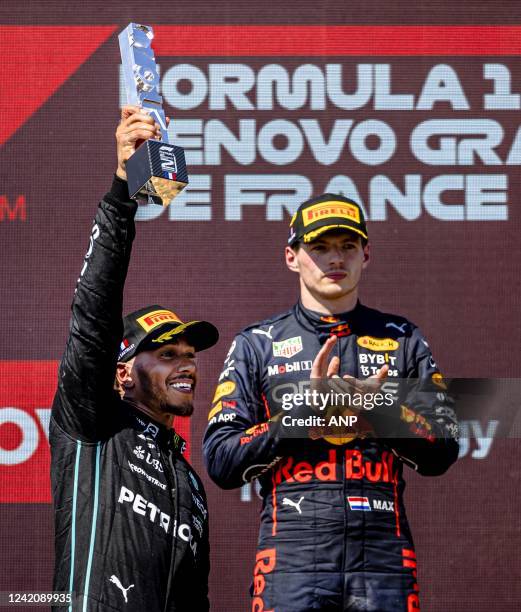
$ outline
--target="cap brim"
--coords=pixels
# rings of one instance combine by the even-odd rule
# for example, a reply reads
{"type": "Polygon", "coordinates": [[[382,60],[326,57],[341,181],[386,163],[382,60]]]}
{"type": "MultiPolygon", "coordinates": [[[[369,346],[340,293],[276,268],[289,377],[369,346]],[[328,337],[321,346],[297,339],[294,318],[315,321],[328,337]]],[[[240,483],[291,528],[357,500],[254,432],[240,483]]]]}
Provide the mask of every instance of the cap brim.
{"type": "Polygon", "coordinates": [[[215,345],[220,337],[217,328],[212,324],[206,321],[192,321],[180,324],[166,323],[160,326],[140,342],[137,350],[158,348],[163,344],[176,340],[183,335],[187,342],[195,348],[196,352],[205,350],[215,345]]]}
{"type": "Polygon", "coordinates": [[[368,240],[368,235],[358,228],[345,224],[333,224],[323,226],[309,232],[305,233],[302,237],[303,242],[307,243],[311,242],[316,239],[321,235],[329,231],[340,229],[357,234],[366,240],[368,240]]]}

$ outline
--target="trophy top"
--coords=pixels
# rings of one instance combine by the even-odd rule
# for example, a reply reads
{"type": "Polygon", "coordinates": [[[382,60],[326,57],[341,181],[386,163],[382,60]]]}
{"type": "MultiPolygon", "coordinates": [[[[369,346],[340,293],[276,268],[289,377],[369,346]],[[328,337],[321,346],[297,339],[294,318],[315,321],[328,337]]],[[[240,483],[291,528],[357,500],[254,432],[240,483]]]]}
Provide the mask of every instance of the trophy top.
{"type": "Polygon", "coordinates": [[[123,73],[128,103],[148,109],[152,112],[160,126],[161,132],[161,140],[168,143],[168,137],[166,121],[162,107],[162,98],[159,92],[160,79],[153,50],[151,44],[154,37],[152,26],[134,23],[130,23],[118,36],[123,68],[123,73]]]}
{"type": "Polygon", "coordinates": [[[147,25],[134,23],[130,23],[120,35],[124,33],[128,36],[130,46],[143,47],[150,47],[152,41],[154,37],[153,28],[147,25]]]}

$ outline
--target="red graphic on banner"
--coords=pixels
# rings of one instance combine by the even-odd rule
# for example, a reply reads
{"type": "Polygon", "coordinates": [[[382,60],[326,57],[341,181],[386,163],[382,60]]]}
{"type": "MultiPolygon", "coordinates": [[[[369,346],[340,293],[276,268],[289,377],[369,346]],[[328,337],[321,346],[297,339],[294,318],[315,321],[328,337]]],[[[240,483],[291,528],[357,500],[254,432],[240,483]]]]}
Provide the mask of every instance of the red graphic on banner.
{"type": "Polygon", "coordinates": [[[50,460],[48,441],[48,425],[50,414],[50,408],[56,387],[58,361],[0,361],[0,502],[21,503],[47,503],[51,501],[49,474],[50,460]]]}
{"type": "Polygon", "coordinates": [[[0,123],[0,146],[43,105],[46,101],[108,38],[115,31],[116,26],[104,26],[0,26],[0,34],[3,55],[0,67],[0,79],[3,85],[0,91],[0,106],[8,119],[0,123]]]}
{"type": "Polygon", "coordinates": [[[5,220],[10,221],[17,221],[17,220],[25,222],[27,220],[26,203],[25,195],[18,195],[15,199],[10,201],[6,195],[0,195],[0,222],[5,220]]]}
{"type": "Polygon", "coordinates": [[[168,25],[154,26],[155,39],[153,45],[156,56],[359,56],[503,56],[521,54],[521,26],[449,26],[445,25],[385,26],[335,26],[322,24],[314,26],[302,25],[289,26],[273,25],[252,26],[244,25],[168,25]]]}
{"type": "MultiPolygon", "coordinates": [[[[52,403],[57,383],[58,361],[0,361],[0,503],[51,503],[50,478],[50,454],[48,440],[48,429],[52,403]]],[[[189,460],[190,442],[190,419],[177,417],[174,424],[177,431],[187,443],[185,457],[189,460]]]]}

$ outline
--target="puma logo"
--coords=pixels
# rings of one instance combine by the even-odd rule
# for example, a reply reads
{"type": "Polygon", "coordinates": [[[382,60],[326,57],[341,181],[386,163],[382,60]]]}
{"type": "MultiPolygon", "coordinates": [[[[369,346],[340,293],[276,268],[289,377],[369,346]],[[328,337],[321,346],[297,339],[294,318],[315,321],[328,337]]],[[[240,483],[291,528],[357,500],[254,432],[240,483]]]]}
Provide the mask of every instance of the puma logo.
{"type": "Polygon", "coordinates": [[[300,506],[301,502],[304,500],[304,496],[301,496],[298,502],[295,502],[288,498],[287,497],[283,498],[282,504],[292,506],[296,508],[299,514],[303,514],[302,513],[300,506]]]}
{"type": "Polygon", "coordinates": [[[121,583],[117,576],[113,575],[109,579],[114,585],[115,583],[116,587],[122,591],[125,601],[125,603],[128,603],[127,591],[134,587],[134,584],[129,585],[127,588],[124,588],[121,583]]]}
{"type": "Polygon", "coordinates": [[[386,323],[386,327],[388,328],[390,327],[394,327],[399,331],[402,333],[405,333],[405,328],[406,330],[407,323],[404,323],[400,326],[394,323],[386,323]]]}
{"type": "Polygon", "coordinates": [[[274,340],[273,339],[271,335],[271,330],[272,330],[274,326],[272,324],[268,329],[267,331],[259,329],[254,329],[252,333],[262,335],[266,335],[270,340],[274,340]]]}

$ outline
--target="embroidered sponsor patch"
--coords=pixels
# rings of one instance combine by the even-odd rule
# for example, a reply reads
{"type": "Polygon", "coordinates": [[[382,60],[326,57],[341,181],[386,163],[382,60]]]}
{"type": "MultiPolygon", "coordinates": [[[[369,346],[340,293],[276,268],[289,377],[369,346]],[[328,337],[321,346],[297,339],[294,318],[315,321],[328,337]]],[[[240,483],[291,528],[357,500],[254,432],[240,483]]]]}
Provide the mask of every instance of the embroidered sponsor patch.
{"type": "Polygon", "coordinates": [[[232,394],[236,387],[236,384],[232,381],[225,381],[217,386],[212,402],[212,404],[218,401],[223,397],[232,394]]]}
{"type": "Polygon", "coordinates": [[[368,497],[358,497],[348,496],[347,499],[351,510],[364,511],[371,511],[371,508],[368,497]]]}
{"type": "Polygon", "coordinates": [[[303,212],[303,223],[305,227],[314,222],[327,218],[339,217],[348,219],[357,223],[360,223],[360,216],[358,208],[345,202],[335,201],[328,202],[323,202],[306,208],[303,212]]]}
{"type": "Polygon", "coordinates": [[[181,321],[176,314],[170,311],[166,310],[156,310],[148,313],[138,318],[137,322],[147,333],[155,328],[160,325],[166,322],[176,322],[181,323],[181,321]]]}
{"type": "Polygon", "coordinates": [[[289,358],[297,354],[303,350],[302,337],[298,336],[284,340],[275,342],[272,343],[274,357],[285,357],[289,358]]]}
{"type": "Polygon", "coordinates": [[[357,344],[362,347],[370,350],[377,351],[393,351],[398,349],[400,345],[396,340],[389,338],[376,338],[369,336],[362,336],[357,339],[357,344]]]}

